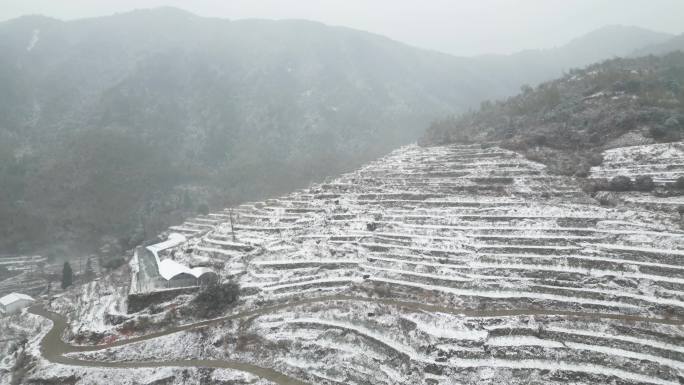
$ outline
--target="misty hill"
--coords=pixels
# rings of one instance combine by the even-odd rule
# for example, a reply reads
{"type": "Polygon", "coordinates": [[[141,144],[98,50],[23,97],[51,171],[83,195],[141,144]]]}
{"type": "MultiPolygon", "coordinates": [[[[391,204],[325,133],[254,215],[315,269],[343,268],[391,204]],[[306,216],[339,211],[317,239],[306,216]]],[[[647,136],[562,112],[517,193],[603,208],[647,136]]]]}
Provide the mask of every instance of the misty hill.
{"type": "Polygon", "coordinates": [[[484,97],[484,80],[470,70],[464,61],[441,54],[419,50],[371,34],[304,21],[232,21],[202,18],[174,9],[161,9],[65,23],[40,17],[27,17],[0,24],[0,77],[4,86],[0,115],[0,141],[3,160],[3,189],[0,213],[3,243],[59,241],[99,243],[103,234],[117,234],[126,244],[151,235],[199,209],[288,190],[317,178],[342,171],[416,137],[419,129],[437,114],[451,113],[471,99],[484,97]]]}
{"type": "MultiPolygon", "coordinates": [[[[0,107],[0,248],[34,250],[38,245],[91,246],[107,243],[127,248],[191,214],[249,199],[273,195],[356,166],[403,143],[413,141],[433,117],[459,113],[483,100],[511,95],[524,83],[535,83],[546,73],[558,74],[570,65],[564,50],[594,52],[580,41],[548,54],[562,59],[545,61],[544,71],[531,67],[518,56],[481,59],[460,58],[418,49],[373,34],[305,21],[226,20],[198,17],[171,7],[68,22],[33,16],[0,23],[0,81],[3,86],[0,107]]],[[[623,39],[618,51],[632,50],[665,37],[643,30],[643,38],[623,39]]]]}
{"type": "Polygon", "coordinates": [[[646,46],[636,51],[635,56],[642,56],[651,54],[656,55],[660,55],[665,54],[669,52],[680,50],[684,51],[684,34],[681,34],[666,40],[666,41],[656,44],[646,46]]]}
{"type": "MultiPolygon", "coordinates": [[[[496,74],[510,89],[526,83],[532,85],[558,77],[563,72],[611,58],[629,56],[639,49],[668,42],[673,36],[636,27],[615,25],[601,28],[579,37],[564,45],[552,49],[528,50],[511,55],[487,55],[475,58],[482,70],[496,74]]],[[[669,49],[664,46],[661,53],[666,53],[676,49],[669,49]]]]}
{"type": "Polygon", "coordinates": [[[485,102],[478,111],[433,123],[421,141],[426,144],[497,142],[506,148],[522,152],[530,159],[547,163],[551,172],[586,177],[591,167],[602,163],[600,152],[609,148],[652,143],[680,141],[684,136],[684,52],[679,51],[662,56],[610,60],[579,70],[573,70],[561,79],[544,83],[535,88],[524,86],[521,94],[495,103],[485,102]]]}

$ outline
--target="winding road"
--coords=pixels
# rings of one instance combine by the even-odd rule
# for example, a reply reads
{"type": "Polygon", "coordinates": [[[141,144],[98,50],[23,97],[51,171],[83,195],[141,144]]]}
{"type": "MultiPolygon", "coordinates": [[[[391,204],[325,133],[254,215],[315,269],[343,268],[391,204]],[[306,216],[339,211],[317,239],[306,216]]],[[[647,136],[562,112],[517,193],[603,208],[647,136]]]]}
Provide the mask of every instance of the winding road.
{"type": "Polygon", "coordinates": [[[307,383],[274,370],[242,362],[226,360],[205,360],[201,359],[183,360],[130,362],[93,361],[67,357],[66,354],[72,353],[97,351],[141,342],[184,331],[205,327],[228,320],[271,314],[280,310],[315,303],[345,301],[366,302],[400,307],[409,310],[435,312],[462,315],[468,317],[499,317],[529,315],[552,316],[560,316],[576,319],[586,319],[590,320],[609,319],[631,322],[645,322],[672,325],[684,325],[684,320],[665,318],[655,318],[605,313],[576,312],[535,309],[501,310],[471,310],[395,300],[347,296],[327,296],[290,302],[237,313],[223,317],[172,327],[165,330],[104,345],[94,345],[88,346],[68,344],[61,339],[68,324],[64,316],[47,310],[41,305],[36,305],[28,309],[30,313],[44,317],[52,321],[53,325],[40,342],[40,350],[45,359],[53,363],[75,366],[90,367],[125,368],[184,367],[231,369],[249,373],[280,385],[303,385],[307,383]]]}

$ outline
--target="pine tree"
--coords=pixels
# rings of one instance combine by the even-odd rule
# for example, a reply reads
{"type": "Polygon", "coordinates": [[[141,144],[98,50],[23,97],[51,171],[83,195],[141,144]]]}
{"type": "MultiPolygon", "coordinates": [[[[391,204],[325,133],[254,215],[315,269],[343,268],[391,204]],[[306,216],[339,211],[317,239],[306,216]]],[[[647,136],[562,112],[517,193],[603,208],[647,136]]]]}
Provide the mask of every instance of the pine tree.
{"type": "Polygon", "coordinates": [[[62,279],[62,281],[61,285],[62,289],[65,289],[70,286],[73,282],[73,272],[71,267],[69,263],[65,262],[63,266],[62,279]]]}

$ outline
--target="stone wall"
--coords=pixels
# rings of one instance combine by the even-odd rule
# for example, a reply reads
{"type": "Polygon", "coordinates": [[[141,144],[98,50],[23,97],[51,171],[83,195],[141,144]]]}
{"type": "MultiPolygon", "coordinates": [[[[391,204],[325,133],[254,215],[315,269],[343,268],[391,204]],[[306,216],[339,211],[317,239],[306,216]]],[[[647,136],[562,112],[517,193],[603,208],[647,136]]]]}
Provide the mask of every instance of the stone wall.
{"type": "Polygon", "coordinates": [[[127,304],[127,313],[129,314],[137,312],[146,308],[152,305],[169,301],[181,294],[189,294],[197,292],[199,288],[197,287],[188,287],[184,288],[172,289],[146,293],[129,294],[127,304]]]}

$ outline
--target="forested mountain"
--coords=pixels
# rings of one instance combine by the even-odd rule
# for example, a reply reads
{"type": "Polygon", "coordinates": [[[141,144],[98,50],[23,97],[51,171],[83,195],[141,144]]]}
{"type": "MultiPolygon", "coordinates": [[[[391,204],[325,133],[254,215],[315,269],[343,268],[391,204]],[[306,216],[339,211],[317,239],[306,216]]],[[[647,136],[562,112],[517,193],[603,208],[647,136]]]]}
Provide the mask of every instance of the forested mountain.
{"type": "MultiPolygon", "coordinates": [[[[521,56],[468,59],[418,49],[373,34],[305,21],[228,20],[198,17],[176,9],[164,8],[68,22],[31,15],[0,24],[0,249],[7,251],[34,251],[43,248],[92,248],[107,243],[126,249],[188,215],[219,206],[272,195],[351,168],[398,145],[415,140],[424,126],[435,117],[459,113],[483,100],[511,95],[524,83],[536,83],[542,77],[582,63],[565,61],[574,55],[562,48],[544,53],[555,58],[520,74],[521,56]]],[[[641,30],[639,39],[632,37],[610,56],[665,40],[667,36],[641,30]]],[[[570,52],[580,52],[577,41],[566,48],[570,52]]],[[[593,62],[595,56],[581,58],[593,62]]]]}
{"type": "Polygon", "coordinates": [[[422,138],[422,144],[469,143],[495,142],[505,147],[525,154],[528,158],[548,164],[550,171],[560,174],[586,177],[591,167],[601,164],[601,152],[610,148],[681,140],[684,136],[684,52],[676,51],[663,56],[649,56],[638,58],[612,59],[580,69],[571,70],[565,77],[533,87],[524,87],[519,95],[495,102],[484,102],[478,111],[434,122],[422,138]]]}

